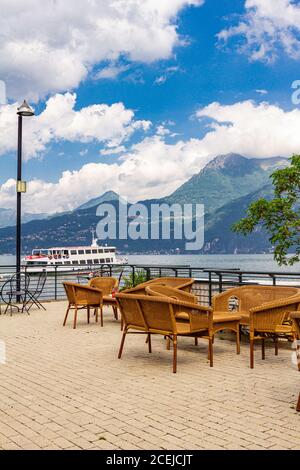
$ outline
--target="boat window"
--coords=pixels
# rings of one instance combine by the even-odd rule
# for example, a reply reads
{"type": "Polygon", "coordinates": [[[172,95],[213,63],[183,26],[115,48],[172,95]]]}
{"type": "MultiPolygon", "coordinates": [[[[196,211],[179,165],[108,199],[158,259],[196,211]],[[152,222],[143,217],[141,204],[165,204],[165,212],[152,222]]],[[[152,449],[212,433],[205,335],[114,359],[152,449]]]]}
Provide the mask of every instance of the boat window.
{"type": "Polygon", "coordinates": [[[63,250],[63,254],[66,255],[70,254],[69,253],[69,251],[67,250],[63,250]]]}
{"type": "Polygon", "coordinates": [[[78,250],[78,254],[81,255],[85,254],[84,253],[84,250],[78,250]]]}
{"type": "Polygon", "coordinates": [[[104,252],[106,253],[110,253],[111,250],[109,249],[105,249],[104,252]]]}
{"type": "Polygon", "coordinates": [[[103,249],[98,249],[98,253],[103,253],[103,249]]]}
{"type": "Polygon", "coordinates": [[[94,264],[99,264],[99,259],[94,259],[93,262],[94,260],[94,264]]]}
{"type": "Polygon", "coordinates": [[[76,255],[77,254],[77,250],[71,250],[71,255],[76,255]]]}
{"type": "Polygon", "coordinates": [[[87,264],[86,263],[86,261],[84,260],[80,260],[80,264],[83,265],[87,264]]]}
{"type": "Polygon", "coordinates": [[[72,263],[69,261],[65,261],[64,264],[66,265],[70,265],[72,263]]]}
{"type": "Polygon", "coordinates": [[[86,255],[87,254],[91,254],[91,250],[90,249],[86,249],[88,250],[85,250],[86,255]]]}
{"type": "Polygon", "coordinates": [[[93,264],[93,260],[92,259],[88,259],[87,262],[87,264],[93,264]]]}
{"type": "Polygon", "coordinates": [[[78,265],[79,264],[78,261],[73,261],[72,264],[74,265],[78,265]]]}
{"type": "Polygon", "coordinates": [[[110,258],[107,258],[106,261],[106,263],[110,263],[110,258]]]}
{"type": "Polygon", "coordinates": [[[98,250],[96,249],[92,249],[92,253],[95,254],[97,254],[98,250]]]}
{"type": "Polygon", "coordinates": [[[113,253],[117,252],[116,251],[116,249],[115,248],[111,248],[110,252],[111,251],[113,253]]]}
{"type": "Polygon", "coordinates": [[[104,259],[100,259],[100,263],[103,264],[105,263],[105,260],[104,259]]]}

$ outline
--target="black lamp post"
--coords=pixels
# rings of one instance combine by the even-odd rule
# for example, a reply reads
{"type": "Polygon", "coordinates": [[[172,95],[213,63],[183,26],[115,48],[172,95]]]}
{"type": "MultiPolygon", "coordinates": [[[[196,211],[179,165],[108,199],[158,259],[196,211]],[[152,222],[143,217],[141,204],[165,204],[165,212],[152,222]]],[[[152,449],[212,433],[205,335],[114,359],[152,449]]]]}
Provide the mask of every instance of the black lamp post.
{"type": "MultiPolygon", "coordinates": [[[[16,274],[20,273],[21,269],[21,195],[26,192],[26,182],[22,180],[22,123],[23,117],[30,117],[34,115],[34,112],[27,103],[25,99],[23,103],[17,110],[18,120],[18,150],[17,157],[18,155],[17,172],[17,183],[16,187],[17,195],[17,209],[16,232],[16,274]]],[[[20,289],[20,277],[17,277],[17,291],[21,290],[20,289]]],[[[21,299],[17,298],[17,302],[21,299]]]]}

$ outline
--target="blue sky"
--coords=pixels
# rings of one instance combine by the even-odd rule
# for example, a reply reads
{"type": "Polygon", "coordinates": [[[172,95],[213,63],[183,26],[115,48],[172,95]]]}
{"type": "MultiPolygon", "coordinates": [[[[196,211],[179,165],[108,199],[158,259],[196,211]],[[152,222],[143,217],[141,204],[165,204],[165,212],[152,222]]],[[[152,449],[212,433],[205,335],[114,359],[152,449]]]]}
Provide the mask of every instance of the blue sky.
{"type": "MultiPolygon", "coordinates": [[[[33,28],[32,37],[14,37],[14,25],[8,10],[6,19],[11,26],[5,32],[7,41],[16,40],[16,60],[13,68],[0,60],[0,75],[7,84],[8,96],[7,108],[0,113],[0,130],[10,136],[10,142],[0,150],[0,207],[14,205],[12,182],[16,169],[14,134],[12,109],[21,98],[28,98],[34,106],[37,114],[46,113],[43,119],[35,118],[35,124],[24,122],[25,153],[24,176],[31,184],[33,197],[27,200],[27,210],[45,211],[64,210],[95,196],[108,189],[113,189],[132,199],[136,191],[138,197],[168,194],[221,151],[224,138],[224,153],[235,151],[250,156],[288,155],[299,150],[293,131],[300,123],[299,109],[291,102],[291,83],[299,78],[300,42],[299,31],[300,3],[284,0],[207,0],[201,5],[201,0],[174,0],[174,8],[165,7],[158,22],[156,37],[171,24],[176,32],[176,38],[162,37],[161,55],[159,41],[151,47],[151,31],[140,51],[136,52],[136,44],[125,36],[126,47],[116,46],[112,53],[109,48],[99,59],[89,52],[103,43],[95,44],[82,25],[81,34],[86,34],[85,43],[88,58],[80,59],[87,69],[82,78],[64,77],[65,69],[46,63],[43,76],[43,62],[39,63],[39,51],[35,57],[29,56],[28,70],[22,70],[21,60],[18,68],[18,56],[21,41],[39,41],[60,62],[62,51],[70,51],[70,45],[59,31],[53,45],[52,27],[37,8],[36,21],[46,22],[43,33],[33,28]],[[60,103],[62,113],[58,117],[47,110],[48,100],[69,92],[77,94],[72,111],[81,113],[83,109],[102,104],[108,108],[120,102],[125,110],[132,110],[132,118],[125,118],[119,125],[123,132],[126,120],[124,136],[111,143],[110,131],[103,139],[96,130],[90,137],[88,129],[77,128],[86,124],[77,122],[64,131],[65,120],[60,118],[65,111],[66,103],[60,103]],[[151,156],[155,154],[151,171],[147,170],[139,176],[135,168],[151,165],[151,156]],[[266,20],[272,27],[273,35],[267,35],[261,28],[266,20]],[[292,139],[285,133],[279,137],[277,129],[286,129],[289,122],[292,139]],[[114,154],[101,154],[101,150],[108,151],[119,147],[122,152],[114,154]],[[160,168],[160,158],[165,161],[170,158],[169,169],[160,168]],[[266,123],[274,121],[274,141],[266,123]],[[262,132],[255,145],[256,125],[262,132]],[[217,121],[223,125],[223,129],[208,126],[217,121]],[[71,172],[65,181],[60,181],[64,171],[71,172]],[[24,87],[20,86],[20,75],[25,74],[24,87]],[[121,70],[117,76],[111,77],[114,68],[121,70]],[[223,124],[227,121],[234,124],[231,130],[223,124]],[[48,198],[54,197],[54,204],[47,205],[48,198]],[[140,179],[153,172],[142,184],[140,179]],[[267,102],[266,108],[258,108],[262,102],[267,102]],[[61,189],[59,185],[67,187],[68,195],[61,189]],[[212,104],[217,102],[219,107],[212,109],[212,104]],[[280,12],[286,12],[286,20],[280,12]],[[224,31],[222,38],[216,36],[224,31]],[[53,137],[45,137],[49,132],[53,137]]],[[[61,24],[67,23],[70,12],[58,8],[54,15],[60,15],[61,24]]],[[[159,4],[156,0],[148,0],[149,10],[140,12],[143,18],[159,4]]],[[[129,12],[126,17],[129,24],[141,21],[129,12]]],[[[135,11],[139,10],[140,0],[132,0],[135,11]]],[[[106,126],[116,127],[115,117],[106,126]]],[[[89,7],[89,1],[82,0],[83,6],[89,7]]],[[[101,5],[95,14],[102,14],[101,5]]],[[[123,14],[120,0],[120,19],[123,14]]],[[[151,30],[151,16],[147,24],[151,30]]]]}

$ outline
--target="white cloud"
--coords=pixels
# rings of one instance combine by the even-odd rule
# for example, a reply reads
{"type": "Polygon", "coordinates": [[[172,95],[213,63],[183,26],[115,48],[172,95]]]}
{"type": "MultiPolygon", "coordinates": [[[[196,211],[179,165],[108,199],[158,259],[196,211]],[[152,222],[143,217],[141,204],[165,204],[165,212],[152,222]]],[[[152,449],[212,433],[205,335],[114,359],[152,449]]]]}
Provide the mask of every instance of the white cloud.
{"type": "Polygon", "coordinates": [[[126,147],[122,145],[111,149],[104,149],[100,150],[100,154],[103,155],[113,155],[123,153],[126,151],[126,147]]]}
{"type": "Polygon", "coordinates": [[[177,72],[182,72],[182,71],[179,66],[171,66],[166,68],[164,74],[163,74],[159,76],[154,80],[154,84],[159,85],[160,85],[166,82],[170,76],[177,72]]]}
{"type": "Polygon", "coordinates": [[[230,38],[235,37],[243,38],[243,42],[239,47],[240,50],[249,54],[252,61],[260,60],[269,62],[273,62],[278,57],[278,53],[282,51],[290,57],[296,59],[300,59],[300,5],[296,2],[292,0],[246,0],[245,4],[246,12],[239,24],[231,27],[220,32],[218,36],[221,41],[227,42],[230,38]]]}
{"type": "Polygon", "coordinates": [[[154,84],[159,85],[160,85],[166,82],[167,78],[167,76],[166,75],[162,75],[158,77],[154,80],[154,84]]]}
{"type": "Polygon", "coordinates": [[[0,76],[7,84],[8,97],[19,99],[24,96],[28,99],[36,101],[49,93],[62,92],[76,88],[87,76],[94,66],[104,61],[117,61],[120,56],[125,56],[130,61],[149,63],[158,60],[171,58],[175,46],[184,45],[184,39],[180,38],[177,31],[176,18],[183,7],[194,5],[202,5],[202,0],[76,0],[35,0],[1,0],[0,31],[0,76]]]}
{"type": "Polygon", "coordinates": [[[130,68],[127,64],[127,66],[116,65],[112,64],[106,67],[105,67],[96,73],[93,78],[96,80],[107,79],[115,79],[121,74],[126,71],[130,68]]]}
{"type": "MultiPolygon", "coordinates": [[[[24,125],[27,129],[24,133],[24,155],[26,159],[38,156],[45,151],[48,144],[57,141],[82,142],[86,143],[94,141],[103,143],[109,148],[117,147],[131,136],[135,131],[140,129],[145,131],[149,129],[151,122],[134,120],[134,112],[124,107],[123,103],[116,103],[111,105],[97,104],[75,110],[76,100],[76,94],[67,93],[63,95],[57,94],[48,100],[44,111],[36,117],[24,119],[24,125]]],[[[16,127],[17,123],[16,114],[17,104],[0,106],[0,155],[16,150],[16,127]]]]}
{"type": "Polygon", "coordinates": [[[252,157],[291,156],[294,152],[299,152],[300,148],[300,135],[298,131],[300,124],[300,109],[295,109],[291,111],[285,111],[279,107],[268,103],[263,103],[257,104],[252,101],[245,101],[225,106],[218,103],[213,103],[197,112],[198,118],[208,117],[215,121],[210,124],[211,130],[202,140],[203,149],[209,154],[236,152],[252,157]]]}
{"type": "MultiPolygon", "coordinates": [[[[207,134],[201,139],[181,140],[173,144],[166,143],[162,135],[153,135],[132,146],[118,161],[111,164],[91,163],[84,165],[80,170],[64,172],[57,183],[50,183],[35,179],[28,184],[28,193],[23,197],[24,210],[28,212],[53,212],[72,209],[108,190],[113,190],[132,201],[165,196],[171,193],[193,175],[201,170],[206,163],[217,155],[234,152],[251,157],[289,156],[300,151],[300,109],[285,111],[277,106],[266,103],[257,104],[252,101],[244,101],[229,105],[223,105],[219,103],[213,103],[206,107],[199,109],[196,115],[200,121],[204,118],[212,120],[209,125],[207,134]]],[[[0,187],[0,207],[15,207],[15,180],[10,180],[0,187]]]]}
{"type": "Polygon", "coordinates": [[[268,91],[264,89],[257,89],[255,90],[257,94],[264,95],[268,94],[268,91]]]}

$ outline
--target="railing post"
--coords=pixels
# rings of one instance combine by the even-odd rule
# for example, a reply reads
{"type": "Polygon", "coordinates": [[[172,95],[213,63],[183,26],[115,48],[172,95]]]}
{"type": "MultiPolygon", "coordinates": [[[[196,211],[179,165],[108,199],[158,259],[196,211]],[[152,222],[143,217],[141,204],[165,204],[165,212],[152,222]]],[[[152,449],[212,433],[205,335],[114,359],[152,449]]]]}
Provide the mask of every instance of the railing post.
{"type": "Polygon", "coordinates": [[[133,285],[135,285],[135,266],[132,266],[132,277],[133,285]]]}
{"type": "Polygon", "coordinates": [[[242,283],[242,274],[239,274],[239,285],[243,284],[242,283]]]}
{"type": "Polygon", "coordinates": [[[219,293],[222,293],[223,289],[222,288],[222,275],[223,274],[219,273],[219,293]]]}
{"type": "Polygon", "coordinates": [[[55,300],[57,300],[57,270],[58,266],[56,264],[55,267],[55,287],[54,285],[55,289],[55,300]]]}

